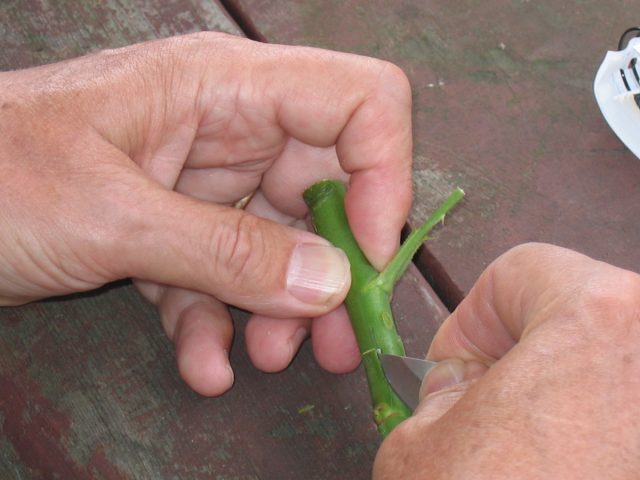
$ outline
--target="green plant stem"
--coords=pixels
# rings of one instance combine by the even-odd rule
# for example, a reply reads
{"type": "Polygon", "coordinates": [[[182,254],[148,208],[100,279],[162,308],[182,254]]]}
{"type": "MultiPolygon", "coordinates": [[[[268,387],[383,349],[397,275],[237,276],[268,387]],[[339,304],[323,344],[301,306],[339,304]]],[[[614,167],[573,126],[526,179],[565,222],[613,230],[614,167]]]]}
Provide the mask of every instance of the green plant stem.
{"type": "Polygon", "coordinates": [[[304,198],[310,210],[316,232],[330,241],[345,252],[351,264],[352,285],[345,302],[358,343],[369,385],[373,408],[373,415],[379,432],[384,438],[401,422],[411,415],[411,411],[395,393],[385,377],[379,357],[379,353],[405,355],[403,343],[396,329],[391,310],[390,303],[393,287],[409,264],[413,255],[429,232],[464,195],[459,188],[427,221],[424,225],[411,234],[382,274],[371,265],[359,247],[350,229],[344,208],[345,187],[343,183],[330,180],[324,180],[313,185],[304,192],[304,198]]]}
{"type": "Polygon", "coordinates": [[[394,257],[387,266],[384,271],[379,274],[377,281],[382,286],[388,286],[392,288],[397,282],[406,270],[413,257],[424,241],[428,239],[428,234],[438,223],[443,222],[446,215],[464,196],[464,192],[461,188],[457,187],[449,196],[425,222],[418,228],[412,231],[394,257]]]}

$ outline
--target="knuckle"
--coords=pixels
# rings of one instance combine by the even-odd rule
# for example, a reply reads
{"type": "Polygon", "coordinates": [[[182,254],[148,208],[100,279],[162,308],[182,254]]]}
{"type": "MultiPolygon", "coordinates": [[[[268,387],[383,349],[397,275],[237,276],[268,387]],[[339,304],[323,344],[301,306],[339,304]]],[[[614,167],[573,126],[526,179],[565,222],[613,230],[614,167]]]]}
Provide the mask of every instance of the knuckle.
{"type": "Polygon", "coordinates": [[[508,279],[517,278],[524,282],[533,277],[547,277],[546,287],[555,289],[555,294],[565,309],[573,310],[575,318],[582,319],[581,323],[585,323],[599,329],[603,327],[610,330],[616,325],[625,326],[627,320],[637,321],[640,316],[640,275],[608,264],[591,259],[571,250],[552,245],[539,243],[525,243],[511,249],[500,257],[496,262],[493,270],[497,270],[493,277],[501,276],[508,279]]]}
{"type": "Polygon", "coordinates": [[[412,95],[410,82],[404,70],[395,64],[387,61],[382,61],[381,70],[379,76],[379,80],[380,84],[385,90],[390,92],[405,103],[408,102],[410,103],[412,95]]]}
{"type": "Polygon", "coordinates": [[[390,83],[397,87],[408,88],[410,84],[409,80],[406,74],[402,68],[392,62],[384,61],[384,78],[390,83]]]}
{"type": "Polygon", "coordinates": [[[183,35],[170,37],[156,42],[160,45],[160,50],[164,50],[170,53],[171,57],[175,57],[176,61],[181,62],[186,66],[188,62],[193,61],[194,56],[203,55],[205,59],[210,59],[212,48],[223,45],[228,46],[232,42],[242,41],[242,38],[222,32],[204,31],[200,31],[183,35]]]}
{"type": "Polygon", "coordinates": [[[584,308],[596,322],[603,323],[606,328],[611,328],[616,319],[622,320],[623,325],[627,321],[637,322],[640,318],[640,275],[635,273],[606,265],[607,272],[603,275],[586,281],[586,285],[581,295],[584,308]]]}
{"type": "Polygon", "coordinates": [[[264,269],[267,251],[265,238],[260,219],[249,214],[243,212],[231,221],[220,223],[214,230],[210,243],[213,253],[215,272],[217,277],[232,286],[238,286],[248,280],[249,276],[259,275],[264,269]]]}
{"type": "Polygon", "coordinates": [[[181,38],[187,41],[191,42],[214,41],[224,39],[238,39],[239,37],[223,32],[213,31],[201,31],[197,32],[189,33],[179,37],[173,37],[176,38],[181,38]]]}
{"type": "Polygon", "coordinates": [[[502,261],[509,262],[518,262],[527,258],[538,257],[542,255],[547,255],[560,248],[552,245],[541,243],[531,242],[527,242],[511,248],[501,256],[502,261]]]}
{"type": "Polygon", "coordinates": [[[554,266],[560,264],[575,263],[573,256],[578,254],[570,250],[550,244],[531,242],[527,242],[511,248],[501,255],[490,265],[489,269],[495,278],[500,279],[513,277],[518,279],[522,283],[527,275],[537,276],[544,272],[551,275],[554,266]]]}
{"type": "Polygon", "coordinates": [[[541,248],[545,248],[542,244],[529,243],[524,243],[511,248],[495,259],[486,270],[483,274],[489,276],[493,282],[498,283],[512,269],[524,270],[528,268],[528,260],[541,254],[541,248]]]}

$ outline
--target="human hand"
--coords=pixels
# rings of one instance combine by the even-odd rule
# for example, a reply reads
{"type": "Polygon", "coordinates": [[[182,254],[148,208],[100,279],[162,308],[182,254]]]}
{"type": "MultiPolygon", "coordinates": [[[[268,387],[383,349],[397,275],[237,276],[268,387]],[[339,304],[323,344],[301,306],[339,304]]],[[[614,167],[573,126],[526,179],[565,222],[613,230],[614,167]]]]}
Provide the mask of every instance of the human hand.
{"type": "Polygon", "coordinates": [[[396,479],[513,478],[519,479],[636,478],[640,467],[640,422],[637,410],[640,400],[640,276],[562,248],[532,243],[512,249],[491,264],[453,314],[445,321],[433,341],[427,357],[444,362],[429,373],[422,384],[422,400],[413,417],[403,423],[384,441],[375,463],[374,480],[396,479]]]}
{"type": "Polygon", "coordinates": [[[343,309],[339,308],[351,282],[346,257],[321,238],[290,226],[303,227],[306,210],[300,193],[314,181],[331,176],[349,180],[346,207],[353,231],[373,264],[381,269],[394,253],[411,199],[411,96],[406,76],[389,62],[309,48],[268,45],[222,34],[202,33],[107,51],[55,64],[0,75],[0,305],[14,305],[50,296],[90,290],[116,279],[133,277],[142,294],[159,307],[165,331],[175,341],[180,373],[195,390],[208,396],[223,393],[234,381],[227,357],[233,330],[226,303],[254,312],[246,330],[247,349],[254,363],[266,372],[285,368],[311,329],[319,363],[333,372],[355,368],[360,356],[343,309]],[[231,206],[255,192],[244,211],[231,206]]]}

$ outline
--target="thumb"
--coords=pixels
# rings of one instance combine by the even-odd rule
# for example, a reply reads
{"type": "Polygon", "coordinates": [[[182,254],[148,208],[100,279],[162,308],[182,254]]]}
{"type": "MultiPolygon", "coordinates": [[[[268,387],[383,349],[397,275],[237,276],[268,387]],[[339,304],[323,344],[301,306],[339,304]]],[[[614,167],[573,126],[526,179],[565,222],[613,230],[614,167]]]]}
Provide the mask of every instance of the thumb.
{"type": "Polygon", "coordinates": [[[350,268],[346,255],[318,236],[254,216],[242,210],[204,202],[170,191],[161,190],[155,192],[133,216],[133,240],[128,242],[121,255],[128,276],[207,293],[226,303],[260,314],[279,317],[303,316],[307,317],[321,315],[337,307],[343,300],[350,286],[350,268]]]}
{"type": "Polygon", "coordinates": [[[423,380],[420,391],[420,403],[413,414],[430,423],[437,421],[442,416],[460,399],[466,394],[468,390],[488,369],[487,365],[474,361],[464,362],[458,359],[448,359],[438,363],[434,368],[430,370],[423,380]]]}

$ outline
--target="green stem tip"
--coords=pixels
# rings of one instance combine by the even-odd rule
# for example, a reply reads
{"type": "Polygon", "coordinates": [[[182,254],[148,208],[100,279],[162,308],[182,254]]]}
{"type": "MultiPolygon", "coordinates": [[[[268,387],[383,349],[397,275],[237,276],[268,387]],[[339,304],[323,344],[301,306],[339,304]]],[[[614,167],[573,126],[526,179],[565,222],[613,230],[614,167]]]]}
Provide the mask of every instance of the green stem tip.
{"type": "Polygon", "coordinates": [[[446,215],[450,210],[464,198],[465,194],[461,188],[457,187],[449,196],[425,222],[408,236],[394,257],[387,266],[383,272],[381,272],[377,281],[383,286],[391,290],[408,267],[412,259],[424,241],[428,239],[428,235],[431,231],[438,223],[443,222],[446,215]]]}

